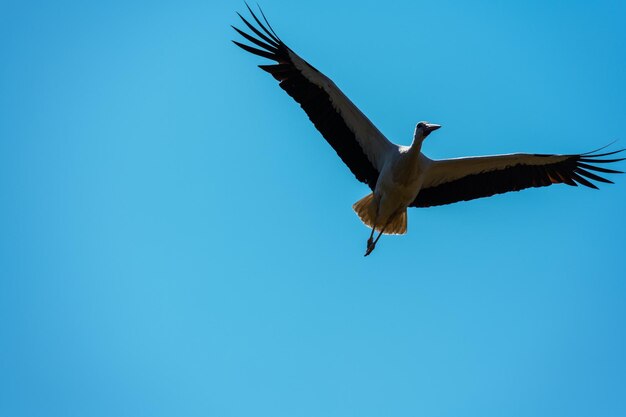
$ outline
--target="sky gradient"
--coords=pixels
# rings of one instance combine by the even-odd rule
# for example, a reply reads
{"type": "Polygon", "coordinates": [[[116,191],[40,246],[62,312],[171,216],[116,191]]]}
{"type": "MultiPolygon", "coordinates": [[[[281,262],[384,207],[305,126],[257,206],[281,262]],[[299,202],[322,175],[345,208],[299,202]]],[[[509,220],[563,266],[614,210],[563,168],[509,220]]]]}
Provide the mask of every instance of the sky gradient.
{"type": "MultiPolygon", "coordinates": [[[[268,63],[233,46],[233,29],[246,5],[238,1],[134,1],[84,2],[59,0],[54,2],[0,1],[0,416],[196,416],[235,417],[504,416],[626,416],[626,243],[626,176],[612,176],[617,185],[604,185],[600,191],[562,186],[529,190],[454,205],[409,211],[409,234],[382,238],[371,257],[363,258],[368,233],[350,207],[370,190],[357,182],[299,108],[257,64],[268,63]]],[[[626,147],[626,35],[624,2],[541,1],[401,1],[397,2],[349,1],[283,2],[264,0],[261,5],[275,30],[290,47],[331,78],[394,143],[410,144],[415,123],[424,119],[444,126],[426,140],[423,151],[434,158],[514,152],[581,153],[620,140],[613,148],[626,147]]]]}

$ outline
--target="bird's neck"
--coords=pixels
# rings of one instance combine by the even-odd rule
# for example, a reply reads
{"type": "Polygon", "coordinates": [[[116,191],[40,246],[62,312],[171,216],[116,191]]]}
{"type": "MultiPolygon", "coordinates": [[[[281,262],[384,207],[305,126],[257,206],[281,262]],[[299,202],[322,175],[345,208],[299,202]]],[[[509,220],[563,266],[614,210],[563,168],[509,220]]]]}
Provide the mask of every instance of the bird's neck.
{"type": "Polygon", "coordinates": [[[419,138],[415,137],[417,138],[414,138],[413,142],[409,148],[407,155],[413,156],[416,157],[420,154],[423,141],[423,139],[419,138]]]}
{"type": "Polygon", "coordinates": [[[413,184],[419,174],[419,166],[421,151],[421,141],[414,141],[411,146],[404,150],[399,159],[395,163],[392,171],[394,176],[394,183],[406,185],[413,184]]]}

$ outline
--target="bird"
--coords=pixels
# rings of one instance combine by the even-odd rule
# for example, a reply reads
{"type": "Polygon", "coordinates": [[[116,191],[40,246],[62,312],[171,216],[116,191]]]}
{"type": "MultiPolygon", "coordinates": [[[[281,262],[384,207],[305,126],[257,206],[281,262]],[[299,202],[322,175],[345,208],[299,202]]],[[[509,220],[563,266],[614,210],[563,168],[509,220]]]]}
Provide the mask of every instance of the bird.
{"type": "Polygon", "coordinates": [[[416,124],[411,146],[398,145],[387,139],[379,130],[337,86],[333,81],[290,49],[277,35],[260,7],[258,15],[245,3],[254,23],[237,13],[249,32],[230,26],[250,44],[232,41],[237,46],[250,53],[274,62],[258,66],[279,82],[279,86],[300,105],[314,125],[357,179],[368,186],[372,191],[352,206],[358,217],[371,231],[366,243],[365,257],[371,254],[382,235],[399,235],[407,233],[407,209],[413,207],[422,208],[461,202],[534,187],[543,187],[555,184],[580,185],[597,189],[593,182],[614,183],[600,175],[624,173],[617,170],[606,168],[606,164],[622,161],[626,158],[606,158],[625,150],[600,152],[612,144],[587,153],[575,154],[543,154],[517,153],[436,160],[429,158],[421,152],[422,145],[428,136],[442,127],[438,124],[422,121],[416,124]]]}

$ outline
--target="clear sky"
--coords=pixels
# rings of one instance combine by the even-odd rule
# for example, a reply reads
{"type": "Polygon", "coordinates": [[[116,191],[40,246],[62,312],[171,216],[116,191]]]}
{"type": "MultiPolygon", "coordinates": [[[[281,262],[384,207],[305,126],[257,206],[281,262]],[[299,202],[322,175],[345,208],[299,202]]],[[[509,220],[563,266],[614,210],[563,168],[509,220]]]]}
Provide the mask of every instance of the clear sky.
{"type": "MultiPolygon", "coordinates": [[[[370,190],[356,181],[297,106],[258,65],[264,61],[231,45],[241,1],[4,1],[0,5],[0,416],[186,417],[493,416],[626,416],[626,176],[612,176],[617,183],[598,190],[557,186],[442,207],[409,211],[409,235],[383,238],[371,257],[363,258],[368,233],[350,207],[370,190]]],[[[265,0],[261,4],[277,32],[288,45],[333,79],[391,140],[408,145],[416,122],[426,120],[444,125],[425,143],[424,152],[435,158],[510,152],[573,153],[589,151],[620,138],[614,149],[626,146],[626,3],[622,1],[346,1],[284,2],[265,0]]]]}

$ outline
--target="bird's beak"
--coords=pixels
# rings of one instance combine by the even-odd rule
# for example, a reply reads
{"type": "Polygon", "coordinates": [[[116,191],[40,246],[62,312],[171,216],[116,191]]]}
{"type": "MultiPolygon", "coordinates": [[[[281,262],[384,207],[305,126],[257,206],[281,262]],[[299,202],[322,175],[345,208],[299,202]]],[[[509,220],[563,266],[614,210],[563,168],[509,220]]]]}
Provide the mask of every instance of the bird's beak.
{"type": "Polygon", "coordinates": [[[432,133],[431,132],[436,130],[440,128],[441,126],[442,125],[432,124],[426,124],[426,129],[428,133],[432,133]]]}

